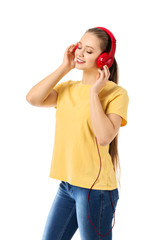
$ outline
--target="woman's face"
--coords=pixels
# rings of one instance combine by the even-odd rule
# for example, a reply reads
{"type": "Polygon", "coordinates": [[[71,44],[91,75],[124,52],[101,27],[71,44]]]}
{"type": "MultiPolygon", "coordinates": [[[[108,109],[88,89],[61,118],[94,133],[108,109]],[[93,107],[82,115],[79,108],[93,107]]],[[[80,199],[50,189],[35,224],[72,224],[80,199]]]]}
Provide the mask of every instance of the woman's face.
{"type": "Polygon", "coordinates": [[[102,52],[100,48],[100,42],[99,38],[92,33],[85,33],[80,40],[79,44],[78,42],[78,47],[75,52],[76,63],[75,67],[78,69],[83,70],[97,69],[97,59],[98,57],[101,53],[102,52]],[[80,58],[83,62],[78,62],[80,58]]]}

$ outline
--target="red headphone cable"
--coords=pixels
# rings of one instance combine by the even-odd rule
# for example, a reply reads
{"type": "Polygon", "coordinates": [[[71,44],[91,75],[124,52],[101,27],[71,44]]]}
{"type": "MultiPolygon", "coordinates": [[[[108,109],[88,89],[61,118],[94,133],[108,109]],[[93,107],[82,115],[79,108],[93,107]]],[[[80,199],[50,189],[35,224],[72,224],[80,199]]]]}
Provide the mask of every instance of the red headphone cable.
{"type": "Polygon", "coordinates": [[[114,222],[112,227],[108,233],[104,235],[99,234],[97,230],[93,224],[89,216],[88,211],[88,206],[90,193],[92,189],[93,186],[97,180],[100,174],[101,168],[101,160],[100,153],[98,147],[98,145],[96,137],[95,136],[96,141],[96,145],[97,145],[98,152],[100,159],[100,168],[99,173],[97,178],[91,187],[88,195],[87,206],[87,213],[89,220],[97,233],[99,236],[104,237],[109,234],[112,230],[115,224],[115,211],[112,200],[112,190],[110,193],[111,199],[111,203],[113,208],[114,214],[114,222]]]}

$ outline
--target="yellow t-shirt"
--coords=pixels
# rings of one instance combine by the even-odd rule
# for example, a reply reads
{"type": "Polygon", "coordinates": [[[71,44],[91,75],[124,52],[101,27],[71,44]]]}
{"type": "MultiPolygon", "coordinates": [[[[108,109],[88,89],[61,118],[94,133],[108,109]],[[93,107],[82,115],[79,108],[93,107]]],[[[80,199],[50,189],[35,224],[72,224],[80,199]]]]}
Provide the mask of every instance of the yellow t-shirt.
{"type": "MultiPolygon", "coordinates": [[[[69,80],[69,81],[58,83],[54,88],[58,94],[58,98],[56,110],[56,119],[55,134],[53,152],[50,173],[49,177],[62,181],[66,181],[71,184],[77,186],[90,189],[99,174],[100,166],[100,157],[102,164],[99,177],[92,189],[105,190],[112,190],[117,188],[117,183],[116,176],[110,154],[109,153],[109,144],[105,146],[101,146],[98,144],[100,155],[99,157],[91,120],[90,109],[90,89],[92,85],[86,85],[79,81],[75,81],[69,80]]],[[[127,111],[129,99],[126,90],[112,81],[108,81],[98,94],[101,103],[105,114],[116,113],[122,117],[122,121],[121,126],[125,126],[127,123],[127,111]]]]}

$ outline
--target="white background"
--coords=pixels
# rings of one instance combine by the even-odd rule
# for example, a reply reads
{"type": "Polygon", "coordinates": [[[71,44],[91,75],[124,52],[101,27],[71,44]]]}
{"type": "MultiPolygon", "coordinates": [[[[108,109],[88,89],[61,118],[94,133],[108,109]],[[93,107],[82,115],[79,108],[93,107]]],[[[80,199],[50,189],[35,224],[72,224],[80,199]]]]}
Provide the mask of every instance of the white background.
{"type": "MultiPolygon", "coordinates": [[[[1,40],[0,47],[0,109],[1,113],[0,134],[1,139],[0,166],[0,239],[35,240],[41,239],[47,215],[59,185],[60,181],[49,178],[49,174],[53,147],[55,124],[55,108],[41,108],[30,105],[26,100],[26,95],[33,86],[51,73],[61,64],[65,50],[69,45],[78,42],[86,30],[92,27],[101,26],[105,27],[112,31],[117,40],[117,47],[115,56],[120,68],[119,84],[127,90],[130,98],[128,110],[128,123],[124,128],[120,128],[119,141],[119,153],[122,169],[120,198],[117,206],[115,226],[113,230],[114,240],[166,239],[165,226],[166,203],[165,184],[166,180],[165,173],[165,162],[166,158],[165,149],[165,124],[166,118],[165,109],[165,82],[166,78],[165,67],[166,46],[165,24],[166,20],[165,13],[165,1],[148,1],[144,0],[134,1],[112,1],[108,0],[102,1],[53,1],[47,0],[11,1],[1,1],[0,8],[1,40]]],[[[60,81],[75,80],[81,80],[82,71],[74,69],[60,81]]],[[[74,235],[73,240],[80,240],[79,229],[74,235]]]]}

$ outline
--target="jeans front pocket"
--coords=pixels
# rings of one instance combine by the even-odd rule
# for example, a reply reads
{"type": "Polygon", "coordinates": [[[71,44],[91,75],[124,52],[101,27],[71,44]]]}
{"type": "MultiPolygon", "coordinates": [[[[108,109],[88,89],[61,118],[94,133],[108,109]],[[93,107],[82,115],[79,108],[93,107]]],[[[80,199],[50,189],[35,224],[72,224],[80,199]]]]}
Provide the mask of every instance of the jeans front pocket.
{"type": "Polygon", "coordinates": [[[112,201],[114,209],[114,211],[115,211],[117,204],[117,203],[119,199],[119,193],[118,188],[115,189],[110,191],[110,196],[112,191],[112,201]]]}
{"type": "Polygon", "coordinates": [[[116,207],[119,197],[119,192],[117,187],[116,189],[110,190],[104,190],[102,191],[103,195],[103,209],[110,207],[113,209],[116,209],[116,207]],[[112,205],[113,203],[113,207],[112,205]]]}

